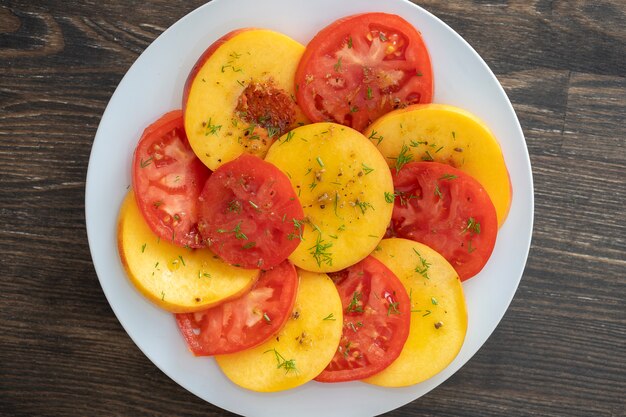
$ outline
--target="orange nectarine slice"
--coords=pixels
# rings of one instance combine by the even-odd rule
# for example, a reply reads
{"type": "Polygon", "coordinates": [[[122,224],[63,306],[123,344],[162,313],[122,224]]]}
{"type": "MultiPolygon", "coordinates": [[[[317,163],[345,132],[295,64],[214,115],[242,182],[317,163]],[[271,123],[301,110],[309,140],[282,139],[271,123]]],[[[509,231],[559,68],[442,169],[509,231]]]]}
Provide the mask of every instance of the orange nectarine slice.
{"type": "Polygon", "coordinates": [[[294,87],[294,75],[305,47],[285,35],[273,31],[260,29],[241,29],[228,34],[213,44],[200,58],[188,78],[184,91],[183,106],[186,132],[190,143],[197,156],[212,170],[245,152],[263,157],[273,141],[298,124],[308,122],[295,102],[294,87]]]}
{"type": "Polygon", "coordinates": [[[259,276],[259,270],[246,270],[228,265],[207,249],[186,249],[159,238],[149,229],[138,208],[133,192],[131,190],[126,197],[120,210],[118,226],[118,248],[122,263],[132,283],[149,300],[166,310],[177,313],[198,311],[239,295],[249,289],[259,276]]]}
{"type": "Polygon", "coordinates": [[[342,333],[343,321],[343,314],[340,296],[332,280],[325,274],[298,270],[300,280],[294,308],[291,317],[279,333],[259,346],[236,353],[216,356],[217,363],[228,378],[241,387],[255,391],[268,392],[290,389],[310,381],[324,369],[334,356],[342,333]]]}
{"type": "Polygon", "coordinates": [[[499,227],[503,224],[508,214],[512,193],[509,175],[499,143],[487,126],[473,114],[453,106],[437,104],[411,106],[386,114],[370,125],[364,133],[378,148],[391,168],[406,160],[421,161],[434,161],[449,164],[471,175],[483,186],[489,195],[496,209],[499,227]]]}
{"type": "Polygon", "coordinates": [[[266,161],[273,163],[287,175],[298,196],[305,215],[305,220],[298,219],[301,232],[299,245],[289,258],[296,266],[315,272],[334,272],[355,264],[367,256],[384,236],[393,211],[393,200],[389,201],[389,196],[393,196],[393,183],[390,172],[384,159],[373,145],[359,132],[349,127],[333,123],[320,122],[296,128],[279,139],[268,151],[266,161]]]}

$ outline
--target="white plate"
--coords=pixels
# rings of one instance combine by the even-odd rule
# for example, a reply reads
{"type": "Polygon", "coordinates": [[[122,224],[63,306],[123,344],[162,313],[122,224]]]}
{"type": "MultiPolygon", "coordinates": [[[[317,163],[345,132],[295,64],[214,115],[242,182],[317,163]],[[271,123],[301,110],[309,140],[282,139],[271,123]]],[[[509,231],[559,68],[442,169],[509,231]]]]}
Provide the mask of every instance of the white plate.
{"type": "Polygon", "coordinates": [[[93,146],[88,169],[86,191],[86,223],[93,262],[104,292],[119,321],[136,344],[157,367],[183,387],[212,404],[245,416],[268,417],[292,416],[297,406],[297,416],[360,417],[377,415],[399,407],[425,394],[443,382],[471,358],[487,339],[503,316],[518,286],[529,250],[533,217],[533,188],[529,157],[522,131],[510,102],[494,75],[474,50],[454,31],[430,13],[404,0],[216,0],[190,13],[159,36],[134,63],[117,88],[102,118],[93,146]],[[131,157],[136,142],[146,126],[167,111],[181,106],[182,89],[188,72],[204,49],[223,34],[240,27],[264,27],[282,32],[305,44],[320,29],[340,17],[365,11],[380,11],[400,14],[420,30],[430,51],[435,75],[435,102],[455,105],[473,112],[487,123],[499,139],[510,174],[514,192],[510,214],[499,234],[491,260],[479,275],[465,283],[469,320],[467,337],[459,356],[442,372],[424,383],[402,389],[386,389],[361,383],[323,384],[312,382],[293,390],[270,394],[254,393],[238,388],[224,377],[212,359],[196,358],[189,353],[171,315],[150,304],[137,292],[126,277],[118,256],[116,244],[116,223],[119,207],[130,183],[131,157]]]}

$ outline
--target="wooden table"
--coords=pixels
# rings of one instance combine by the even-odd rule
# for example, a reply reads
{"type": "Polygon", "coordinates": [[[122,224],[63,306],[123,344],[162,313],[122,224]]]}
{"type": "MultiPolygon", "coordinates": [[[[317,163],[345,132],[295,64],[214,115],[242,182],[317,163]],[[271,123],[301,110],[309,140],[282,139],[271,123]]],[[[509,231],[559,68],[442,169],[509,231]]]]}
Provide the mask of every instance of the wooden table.
{"type": "MultiPolygon", "coordinates": [[[[387,415],[391,416],[626,416],[626,129],[626,3],[622,1],[416,1],[455,28],[486,60],[508,93],[524,129],[533,166],[536,202],[534,237],[526,270],[514,301],[495,333],[469,363],[435,391],[387,415]]],[[[139,351],[117,321],[102,292],[91,261],[84,222],[84,188],[89,153],[101,115],[118,82],[138,55],[166,28],[204,1],[198,0],[102,1],[4,0],[0,2],[0,244],[3,271],[0,283],[0,416],[218,416],[231,415],[199,399],[170,380],[139,351]]]]}

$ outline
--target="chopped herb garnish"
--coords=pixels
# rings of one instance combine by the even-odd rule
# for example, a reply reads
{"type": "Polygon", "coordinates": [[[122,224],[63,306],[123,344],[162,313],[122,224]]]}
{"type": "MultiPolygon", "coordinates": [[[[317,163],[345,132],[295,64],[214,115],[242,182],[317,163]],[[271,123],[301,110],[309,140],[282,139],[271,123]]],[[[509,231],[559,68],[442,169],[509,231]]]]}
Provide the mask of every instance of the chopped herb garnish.
{"type": "MultiPolygon", "coordinates": [[[[243,134],[246,136],[252,135],[257,126],[257,125],[253,123],[249,125],[244,129],[243,134]]],[[[252,137],[248,138],[251,139],[252,139],[252,137]]],[[[256,135],[257,137],[259,136],[257,135],[256,135]]]]}
{"type": "Polygon", "coordinates": [[[279,127],[269,126],[265,129],[267,130],[268,137],[271,138],[278,135],[280,131],[279,127]]]}
{"type": "Polygon", "coordinates": [[[245,243],[242,247],[244,249],[250,249],[256,246],[256,242],[253,241],[245,243]]]}
{"type": "Polygon", "coordinates": [[[373,210],[374,210],[374,208],[371,203],[367,202],[362,202],[357,199],[356,201],[355,199],[354,205],[359,207],[361,210],[363,215],[364,214],[365,214],[367,209],[370,208],[373,210]]]}
{"type": "Polygon", "coordinates": [[[435,297],[431,297],[431,303],[434,305],[438,305],[438,302],[436,298],[435,297]]]}
{"type": "Polygon", "coordinates": [[[337,72],[339,72],[341,68],[342,64],[342,58],[340,57],[337,62],[337,63],[334,64],[334,70],[337,72]]]}
{"type": "Polygon", "coordinates": [[[360,302],[362,295],[359,291],[355,291],[349,304],[346,308],[346,312],[348,313],[357,312],[363,312],[363,308],[360,304],[360,302]]]}
{"type": "Polygon", "coordinates": [[[434,161],[434,159],[433,157],[428,150],[427,150],[424,155],[422,155],[421,159],[424,161],[434,161]]]}
{"type": "Polygon", "coordinates": [[[473,217],[470,217],[467,222],[467,224],[463,230],[462,229],[461,234],[466,233],[464,232],[470,231],[475,234],[480,234],[481,230],[481,228],[480,223],[476,221],[473,217]]]}
{"type": "Polygon", "coordinates": [[[151,157],[144,161],[143,158],[142,158],[140,162],[140,166],[141,168],[145,168],[151,164],[153,160],[153,159],[152,155],[151,157]]]}
{"type": "Polygon", "coordinates": [[[205,131],[205,136],[208,136],[209,134],[213,135],[217,135],[217,134],[220,130],[222,126],[223,125],[216,125],[212,124],[212,120],[210,117],[208,121],[206,124],[204,122],[203,124],[206,130],[205,131]]]}
{"type": "Polygon", "coordinates": [[[400,314],[399,307],[399,302],[389,302],[387,314],[388,316],[392,314],[400,314]]]}
{"type": "Polygon", "coordinates": [[[324,318],[323,319],[323,320],[328,321],[336,321],[336,318],[335,318],[333,313],[330,313],[329,315],[324,318]]]}
{"type": "Polygon", "coordinates": [[[396,173],[400,171],[402,167],[413,160],[413,156],[409,151],[409,147],[405,144],[403,143],[400,153],[399,153],[397,158],[389,158],[391,159],[395,159],[396,161],[395,165],[396,173]]]}
{"type": "Polygon", "coordinates": [[[225,69],[231,68],[233,72],[242,72],[242,70],[241,68],[237,68],[235,67],[231,64],[226,64],[228,65],[222,65],[221,70],[222,74],[223,73],[227,70],[225,69]]]}
{"type": "Polygon", "coordinates": [[[183,255],[179,255],[179,259],[180,259],[183,266],[186,266],[185,262],[182,256],[183,255]]]}
{"type": "Polygon", "coordinates": [[[254,209],[259,210],[259,208],[257,204],[250,200],[248,201],[249,203],[254,209]]]}
{"type": "Polygon", "coordinates": [[[321,158],[321,157],[318,156],[316,159],[317,162],[320,166],[321,167],[323,168],[324,166],[324,164],[321,158]]]}
{"type": "Polygon", "coordinates": [[[286,143],[290,141],[293,137],[295,135],[294,131],[289,131],[291,132],[288,132],[285,138],[281,143],[286,143]]]}
{"type": "Polygon", "coordinates": [[[407,206],[408,204],[409,200],[418,198],[418,196],[409,194],[407,197],[407,193],[403,192],[398,192],[394,194],[394,196],[399,198],[401,206],[407,206]]]}
{"type": "Polygon", "coordinates": [[[439,188],[439,185],[436,185],[434,192],[434,195],[438,196],[441,199],[443,199],[443,196],[439,188]]]}
{"type": "Polygon", "coordinates": [[[246,235],[240,231],[241,220],[235,227],[235,228],[231,231],[235,233],[235,237],[238,239],[243,239],[247,240],[248,239],[246,235]]]}
{"type": "Polygon", "coordinates": [[[269,325],[271,322],[271,320],[265,311],[263,314],[264,321],[265,320],[269,325]]]}
{"type": "Polygon", "coordinates": [[[362,167],[365,174],[366,175],[374,171],[374,169],[370,167],[369,167],[363,163],[362,162],[362,167]]]}
{"type": "Polygon", "coordinates": [[[347,46],[350,50],[353,46],[353,41],[351,35],[348,39],[347,44],[347,46]]]}
{"type": "Polygon", "coordinates": [[[240,226],[242,222],[241,220],[232,230],[221,229],[221,228],[216,230],[217,233],[235,233],[235,237],[238,239],[242,239],[246,240],[248,239],[246,235],[242,232],[240,226]]]}
{"type": "Polygon", "coordinates": [[[472,240],[470,239],[468,243],[468,253],[472,253],[472,252],[477,249],[476,248],[472,246],[472,240]]]}
{"type": "Polygon", "coordinates": [[[318,268],[323,263],[332,266],[332,253],[327,251],[332,247],[332,242],[324,243],[324,241],[321,237],[321,232],[318,232],[318,234],[315,245],[309,248],[308,249],[318,265],[318,268]]]}
{"type": "Polygon", "coordinates": [[[367,89],[366,98],[367,100],[371,100],[373,97],[371,86],[370,88],[368,85],[367,89]]]}
{"type": "Polygon", "coordinates": [[[444,174],[438,179],[441,180],[452,180],[458,178],[458,176],[457,175],[449,174],[444,174]]]}
{"type": "Polygon", "coordinates": [[[298,238],[301,240],[304,240],[302,234],[303,233],[302,226],[302,222],[295,218],[292,219],[292,220],[295,230],[296,228],[297,233],[292,233],[288,235],[288,239],[291,240],[298,238]]]}
{"type": "Polygon", "coordinates": [[[344,358],[347,358],[349,356],[351,343],[349,340],[345,345],[344,347],[339,346],[341,347],[339,348],[343,348],[343,354],[344,358]]]}
{"type": "Polygon", "coordinates": [[[382,142],[384,138],[382,135],[378,135],[378,132],[374,130],[373,130],[369,136],[368,139],[372,140],[376,140],[378,145],[382,142]]]}
{"type": "Polygon", "coordinates": [[[292,371],[297,373],[298,371],[296,365],[295,359],[286,360],[275,348],[266,351],[263,353],[273,352],[275,356],[277,363],[277,369],[285,369],[285,373],[287,374],[292,371]]]}
{"type": "Polygon", "coordinates": [[[390,203],[394,203],[395,198],[395,194],[394,193],[386,192],[384,194],[386,202],[392,204],[390,203]]]}
{"type": "Polygon", "coordinates": [[[414,247],[413,250],[417,255],[419,258],[420,262],[421,263],[416,266],[415,271],[427,279],[430,279],[428,275],[428,271],[431,264],[424,258],[421,255],[414,247]]]}
{"type": "Polygon", "coordinates": [[[428,145],[428,142],[426,141],[417,141],[413,140],[410,142],[410,146],[412,147],[416,147],[420,145],[428,145]]]}

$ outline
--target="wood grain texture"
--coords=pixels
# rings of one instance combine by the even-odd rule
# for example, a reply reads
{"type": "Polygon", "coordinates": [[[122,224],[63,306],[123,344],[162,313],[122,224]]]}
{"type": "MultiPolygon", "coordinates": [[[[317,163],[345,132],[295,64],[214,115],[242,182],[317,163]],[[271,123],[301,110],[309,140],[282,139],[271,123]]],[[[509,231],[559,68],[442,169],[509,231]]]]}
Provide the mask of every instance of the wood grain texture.
{"type": "MultiPolygon", "coordinates": [[[[536,201],[535,227],[529,260],[519,290],[501,324],[476,356],[446,383],[424,397],[385,415],[389,417],[413,416],[626,416],[626,121],[626,3],[622,1],[549,0],[517,1],[416,1],[458,31],[484,58],[505,88],[522,124],[532,161],[536,201]]],[[[84,223],[84,192],[87,164],[96,129],[111,94],[133,61],[162,31],[204,1],[5,1],[0,1],[0,245],[3,265],[0,282],[0,416],[233,416],[197,398],[167,378],[138,350],[119,324],[104,297],[91,262],[84,223]]]]}

